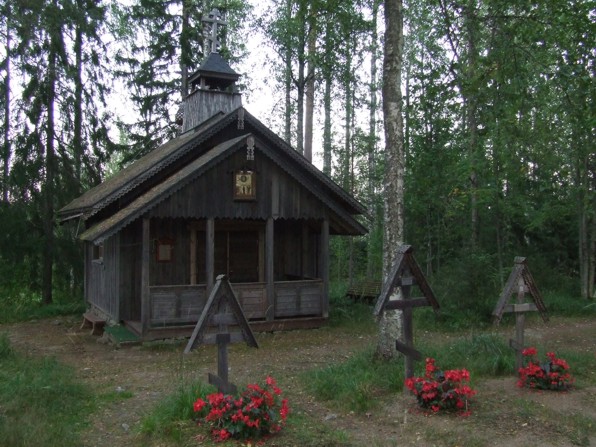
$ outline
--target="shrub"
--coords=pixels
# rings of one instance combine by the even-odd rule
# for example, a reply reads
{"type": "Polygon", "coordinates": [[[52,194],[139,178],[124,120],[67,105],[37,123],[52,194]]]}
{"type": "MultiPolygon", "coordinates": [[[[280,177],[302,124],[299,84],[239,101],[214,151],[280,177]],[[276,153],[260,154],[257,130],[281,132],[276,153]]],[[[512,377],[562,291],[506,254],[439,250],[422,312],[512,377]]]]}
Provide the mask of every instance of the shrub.
{"type": "Polygon", "coordinates": [[[570,389],[573,379],[569,371],[569,364],[564,360],[556,357],[555,352],[548,352],[547,355],[548,360],[542,363],[536,360],[537,350],[531,346],[530,348],[524,349],[522,353],[524,357],[528,359],[527,365],[519,369],[519,374],[520,378],[518,382],[518,387],[526,387],[536,389],[560,391],[570,389]]]}
{"type": "Polygon", "coordinates": [[[435,360],[432,358],[426,358],[426,369],[424,377],[414,377],[406,379],[405,384],[407,388],[413,392],[417,399],[418,403],[423,409],[430,410],[435,413],[442,411],[456,411],[463,415],[469,414],[469,398],[477,393],[467,384],[469,381],[469,373],[466,369],[458,370],[451,370],[441,371],[435,365],[435,360]]]}
{"type": "Polygon", "coordinates": [[[203,421],[210,427],[212,436],[215,441],[223,441],[229,438],[240,439],[257,439],[268,434],[279,432],[285,424],[289,411],[287,399],[281,399],[281,390],[277,387],[274,378],[267,377],[265,386],[261,387],[257,384],[248,385],[246,390],[238,397],[221,393],[213,393],[207,396],[206,401],[199,397],[194,404],[194,410],[199,416],[199,422],[203,421]]]}

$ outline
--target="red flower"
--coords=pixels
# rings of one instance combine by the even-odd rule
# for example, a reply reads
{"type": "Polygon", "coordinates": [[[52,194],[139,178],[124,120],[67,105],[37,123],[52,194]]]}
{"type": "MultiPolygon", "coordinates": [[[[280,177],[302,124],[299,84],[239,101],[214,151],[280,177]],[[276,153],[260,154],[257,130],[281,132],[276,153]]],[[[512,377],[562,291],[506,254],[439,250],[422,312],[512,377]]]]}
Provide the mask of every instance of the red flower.
{"type": "Polygon", "coordinates": [[[194,412],[199,412],[203,409],[206,404],[206,403],[203,399],[199,398],[193,405],[194,412]]]}
{"type": "Polygon", "coordinates": [[[219,393],[214,393],[207,396],[206,401],[200,398],[192,405],[196,412],[204,411],[208,414],[201,419],[210,426],[213,439],[217,442],[230,438],[254,440],[266,435],[280,431],[284,424],[289,412],[287,399],[281,399],[281,390],[276,386],[274,378],[268,377],[264,387],[251,383],[241,395],[236,397],[219,393]]]}
{"type": "Polygon", "coordinates": [[[224,429],[220,429],[222,430],[214,430],[213,433],[214,437],[216,441],[223,441],[229,438],[230,438],[231,434],[226,430],[224,429]]]}
{"type": "MultiPolygon", "coordinates": [[[[573,380],[568,371],[569,366],[565,360],[556,358],[555,352],[548,352],[546,355],[548,359],[547,363],[541,364],[531,361],[524,367],[519,369],[519,374],[520,378],[518,382],[518,387],[527,387],[535,389],[558,390],[567,390],[571,385],[573,380]],[[562,371],[567,371],[562,375],[562,371]]],[[[536,352],[535,348],[530,348],[534,350],[534,355],[536,352]]]]}
{"type": "Polygon", "coordinates": [[[406,379],[405,385],[415,396],[420,406],[434,413],[444,410],[453,410],[460,411],[467,408],[468,404],[468,399],[476,393],[465,383],[469,381],[470,375],[468,371],[464,369],[460,370],[454,370],[440,371],[435,364],[435,360],[427,357],[424,377],[415,377],[406,379]]]}
{"type": "Polygon", "coordinates": [[[537,354],[537,350],[533,347],[530,347],[523,350],[522,353],[523,356],[533,356],[537,354]]]}

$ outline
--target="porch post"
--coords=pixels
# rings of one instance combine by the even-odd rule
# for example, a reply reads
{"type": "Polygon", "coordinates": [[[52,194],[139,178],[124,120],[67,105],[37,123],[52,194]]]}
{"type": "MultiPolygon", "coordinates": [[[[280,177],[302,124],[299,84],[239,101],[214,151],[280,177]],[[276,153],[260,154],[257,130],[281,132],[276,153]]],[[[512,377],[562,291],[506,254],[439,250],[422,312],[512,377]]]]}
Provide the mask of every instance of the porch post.
{"type": "Polygon", "coordinates": [[[313,261],[309,262],[308,254],[310,253],[309,247],[308,232],[308,228],[305,221],[301,221],[301,254],[300,273],[303,279],[312,274],[306,270],[311,268],[312,262],[313,261]]]}
{"type": "Polygon", "coordinates": [[[214,285],[214,232],[215,234],[214,218],[207,218],[206,227],[206,238],[205,242],[206,262],[206,288],[207,296],[209,296],[214,285]]]}
{"type": "Polygon", "coordinates": [[[191,225],[189,228],[190,236],[190,284],[193,285],[197,284],[197,230],[195,226],[191,225]]]}
{"type": "Polygon", "coordinates": [[[145,336],[148,330],[149,326],[151,305],[150,300],[149,275],[150,271],[150,219],[146,217],[142,221],[142,240],[141,291],[141,322],[142,326],[141,335],[141,339],[145,336]]]}
{"type": "Polygon", "coordinates": [[[323,282],[322,293],[322,301],[321,309],[323,318],[328,318],[329,314],[329,221],[327,218],[322,221],[320,243],[320,269],[321,267],[320,276],[323,282]]]}
{"type": "Polygon", "coordinates": [[[266,320],[271,322],[274,318],[275,312],[274,308],[275,304],[274,268],[274,221],[273,217],[268,217],[266,224],[265,259],[265,270],[266,292],[267,307],[266,312],[266,320]]]}

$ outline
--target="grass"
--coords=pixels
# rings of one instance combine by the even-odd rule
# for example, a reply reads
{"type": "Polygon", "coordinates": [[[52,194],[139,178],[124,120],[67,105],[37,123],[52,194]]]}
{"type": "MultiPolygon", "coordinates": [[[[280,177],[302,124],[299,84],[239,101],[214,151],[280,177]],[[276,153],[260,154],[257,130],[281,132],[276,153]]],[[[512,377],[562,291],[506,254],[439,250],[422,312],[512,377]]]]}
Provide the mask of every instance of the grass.
{"type": "Polygon", "coordinates": [[[55,317],[69,315],[80,315],[85,312],[86,307],[83,302],[71,303],[58,303],[49,305],[45,305],[32,301],[25,302],[18,305],[5,301],[0,301],[0,324],[10,323],[55,317]]]}
{"type": "Polygon", "coordinates": [[[181,385],[176,392],[166,397],[147,415],[141,420],[140,431],[142,435],[153,437],[164,438],[172,440],[179,443],[186,439],[190,428],[196,428],[192,422],[194,417],[193,404],[199,397],[204,397],[216,390],[213,387],[202,382],[197,382],[189,385],[181,385]]]}
{"type": "MultiPolygon", "coordinates": [[[[459,369],[466,367],[474,377],[492,377],[514,374],[514,352],[500,335],[492,333],[479,333],[466,336],[453,338],[445,344],[437,343],[434,339],[426,340],[420,345],[420,349],[428,357],[435,358],[438,366],[443,369],[459,369]]],[[[417,373],[423,374],[424,368],[423,362],[418,362],[417,373]]]]}
{"type": "MultiPolygon", "coordinates": [[[[139,431],[144,440],[167,440],[167,445],[192,446],[196,445],[195,437],[202,432],[198,430],[194,419],[193,404],[199,396],[203,398],[215,391],[215,388],[200,381],[192,384],[179,387],[177,391],[163,399],[156,407],[141,420],[139,431]]],[[[344,446],[349,445],[347,435],[339,430],[330,430],[329,427],[309,417],[304,410],[292,407],[292,415],[288,420],[288,424],[280,434],[275,437],[277,443],[274,445],[319,447],[344,446]]],[[[218,443],[223,447],[239,445],[236,441],[218,443]]],[[[209,433],[203,433],[207,438],[209,433]]]]}
{"type": "Polygon", "coordinates": [[[74,376],[73,370],[51,358],[33,358],[21,355],[13,350],[6,334],[0,334],[0,435],[3,445],[12,446],[24,446],[51,447],[59,445],[64,447],[81,445],[80,433],[89,421],[89,415],[94,410],[93,395],[74,376]]]}
{"type": "MultiPolygon", "coordinates": [[[[0,335],[0,445],[72,446],[81,445],[80,433],[89,422],[95,404],[110,405],[120,400],[135,397],[131,392],[114,392],[93,396],[75,380],[71,370],[51,359],[32,359],[15,353],[7,337],[0,335]]],[[[299,375],[300,392],[309,398],[292,404],[292,413],[284,430],[272,439],[272,445],[297,446],[348,446],[352,440],[348,434],[314,413],[307,403],[314,399],[325,402],[325,406],[341,417],[352,412],[358,417],[381,407],[403,390],[403,359],[388,363],[375,361],[373,347],[357,353],[345,362],[311,370],[299,375]]],[[[510,337],[492,331],[472,310],[449,309],[437,318],[430,309],[425,308],[415,310],[416,347],[426,356],[434,357],[441,369],[466,368],[471,372],[473,388],[481,389],[485,378],[514,376],[514,353],[505,341],[510,337]]],[[[472,427],[481,427],[507,416],[518,421],[539,421],[558,439],[564,439],[567,444],[583,446],[594,434],[594,421],[580,413],[564,414],[529,404],[527,400],[484,395],[475,405],[473,418],[466,422],[472,427]]],[[[201,382],[191,385],[181,385],[175,393],[166,397],[149,413],[144,416],[139,427],[141,445],[196,445],[195,435],[202,433],[193,420],[192,404],[196,398],[213,391],[212,387],[201,382]]],[[[372,305],[349,301],[338,288],[331,296],[330,330],[335,330],[340,337],[374,333],[377,329],[372,316],[372,305]]],[[[596,357],[591,353],[581,352],[572,348],[555,352],[570,363],[578,390],[596,385],[596,357]]],[[[425,426],[424,440],[439,445],[450,445],[455,439],[462,445],[485,445],[485,432],[469,433],[450,426],[425,426]]],[[[564,316],[583,317],[592,315],[594,304],[583,300],[547,293],[544,300],[551,315],[565,307],[564,316]]],[[[81,305],[57,305],[46,307],[33,305],[13,312],[8,320],[17,321],[83,312],[81,305]]],[[[156,342],[143,345],[142,350],[150,352],[179,350],[185,341],[156,342]]],[[[416,375],[423,374],[424,362],[416,362],[416,375]]],[[[238,445],[232,442],[221,446],[238,445]]],[[[535,346],[543,353],[543,346],[535,346]]]]}
{"type": "Polygon", "coordinates": [[[351,411],[363,413],[375,407],[379,400],[371,397],[397,392],[401,390],[403,381],[403,363],[399,361],[387,362],[374,359],[374,350],[368,350],[357,354],[342,364],[332,365],[322,369],[310,371],[302,375],[302,382],[307,389],[320,400],[332,403],[334,407],[347,412],[351,411]]]}

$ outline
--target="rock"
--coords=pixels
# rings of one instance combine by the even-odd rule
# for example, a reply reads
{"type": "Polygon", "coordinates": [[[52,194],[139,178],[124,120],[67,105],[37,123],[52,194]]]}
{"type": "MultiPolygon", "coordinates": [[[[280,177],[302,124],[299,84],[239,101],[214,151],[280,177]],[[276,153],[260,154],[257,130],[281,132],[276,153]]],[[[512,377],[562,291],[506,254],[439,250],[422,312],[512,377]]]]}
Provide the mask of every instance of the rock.
{"type": "Polygon", "coordinates": [[[130,427],[127,423],[122,423],[121,425],[124,431],[127,432],[129,431],[130,427]]]}
{"type": "Polygon", "coordinates": [[[333,413],[329,413],[331,414],[326,415],[324,419],[324,421],[328,422],[329,421],[337,419],[338,415],[333,413]]]}

